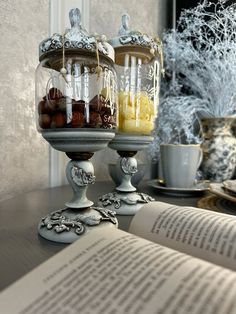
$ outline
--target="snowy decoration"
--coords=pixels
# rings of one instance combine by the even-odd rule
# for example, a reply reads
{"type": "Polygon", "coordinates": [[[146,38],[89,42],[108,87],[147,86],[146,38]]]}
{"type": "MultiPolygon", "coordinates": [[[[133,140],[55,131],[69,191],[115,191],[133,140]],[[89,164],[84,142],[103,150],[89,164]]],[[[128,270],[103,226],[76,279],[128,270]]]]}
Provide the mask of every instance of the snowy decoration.
{"type": "Polygon", "coordinates": [[[219,0],[217,4],[207,0],[204,0],[195,7],[190,9],[183,10],[177,25],[177,29],[170,32],[166,32],[163,37],[166,76],[166,80],[162,82],[159,111],[156,128],[154,134],[155,139],[150,148],[153,160],[158,160],[159,156],[159,147],[160,143],[197,143],[201,142],[200,131],[200,118],[236,116],[236,3],[228,5],[226,0],[219,0]]]}

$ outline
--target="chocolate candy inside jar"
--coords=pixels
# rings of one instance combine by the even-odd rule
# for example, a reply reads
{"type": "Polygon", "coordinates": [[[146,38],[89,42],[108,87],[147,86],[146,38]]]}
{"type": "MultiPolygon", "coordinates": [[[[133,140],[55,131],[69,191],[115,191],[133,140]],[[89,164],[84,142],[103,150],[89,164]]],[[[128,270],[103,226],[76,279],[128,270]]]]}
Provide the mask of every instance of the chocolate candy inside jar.
{"type": "Polygon", "coordinates": [[[106,36],[90,35],[84,30],[80,24],[81,19],[79,10],[75,9],[70,12],[71,29],[62,35],[56,34],[40,43],[40,63],[36,71],[36,103],[38,116],[37,123],[39,131],[47,129],[85,128],[106,129],[116,129],[117,125],[117,87],[116,76],[113,65],[114,53],[113,49],[106,41],[106,36]]]}
{"type": "Polygon", "coordinates": [[[129,23],[130,17],[126,14],[122,16],[122,25],[119,31],[119,36],[110,40],[110,44],[114,47],[115,53],[115,66],[118,77],[119,87],[118,99],[119,105],[119,132],[132,133],[143,135],[150,135],[154,127],[155,120],[157,113],[159,94],[160,75],[162,70],[162,46],[160,40],[149,36],[138,31],[129,30],[129,23]]]}

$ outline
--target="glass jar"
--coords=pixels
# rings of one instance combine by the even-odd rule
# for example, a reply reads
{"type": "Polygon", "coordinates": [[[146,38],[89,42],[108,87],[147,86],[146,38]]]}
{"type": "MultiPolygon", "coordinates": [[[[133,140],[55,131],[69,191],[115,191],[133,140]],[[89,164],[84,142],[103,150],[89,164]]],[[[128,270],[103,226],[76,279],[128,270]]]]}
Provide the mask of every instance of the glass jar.
{"type": "Polygon", "coordinates": [[[111,129],[116,129],[117,125],[117,80],[112,57],[114,54],[112,47],[107,43],[105,37],[91,36],[80,26],[80,12],[71,10],[74,15],[70,16],[72,28],[64,35],[54,34],[51,38],[47,39],[40,44],[40,63],[37,68],[36,73],[36,88],[37,126],[39,131],[51,129],[80,128],[111,129]]]}
{"type": "Polygon", "coordinates": [[[137,31],[130,31],[128,26],[129,16],[126,14],[122,16],[122,25],[119,33],[119,37],[109,40],[115,51],[115,67],[118,77],[118,81],[119,125],[119,131],[121,132],[148,135],[153,131],[157,112],[159,97],[159,91],[161,68],[161,52],[160,41],[156,41],[152,38],[137,31]]]}

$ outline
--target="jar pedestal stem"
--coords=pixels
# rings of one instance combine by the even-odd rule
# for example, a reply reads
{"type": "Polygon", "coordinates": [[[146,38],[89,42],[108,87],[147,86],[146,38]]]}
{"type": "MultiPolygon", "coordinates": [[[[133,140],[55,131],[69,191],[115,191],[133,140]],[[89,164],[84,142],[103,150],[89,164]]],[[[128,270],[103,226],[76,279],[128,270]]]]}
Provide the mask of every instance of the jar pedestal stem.
{"type": "Polygon", "coordinates": [[[119,215],[134,215],[144,204],[154,200],[155,199],[146,194],[136,191],[136,188],[132,185],[131,180],[132,176],[138,171],[137,166],[137,161],[135,157],[134,157],[138,150],[142,150],[147,147],[150,142],[152,141],[152,137],[144,136],[135,136],[123,134],[117,134],[115,138],[109,145],[109,147],[116,150],[120,156],[118,159],[116,166],[116,175],[121,180],[120,184],[116,188],[115,192],[108,193],[100,197],[99,200],[98,205],[104,208],[108,208],[115,211],[119,215]],[[132,147],[135,150],[131,150],[132,147]]]}

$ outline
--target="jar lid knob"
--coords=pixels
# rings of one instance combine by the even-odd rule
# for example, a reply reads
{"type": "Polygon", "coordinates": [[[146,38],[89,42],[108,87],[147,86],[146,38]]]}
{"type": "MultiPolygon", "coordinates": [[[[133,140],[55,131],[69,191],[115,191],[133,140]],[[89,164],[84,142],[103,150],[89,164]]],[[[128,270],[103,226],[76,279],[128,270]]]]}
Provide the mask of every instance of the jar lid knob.
{"type": "MultiPolygon", "coordinates": [[[[69,12],[69,18],[71,26],[70,28],[65,30],[63,34],[56,33],[51,36],[40,43],[39,48],[39,60],[41,61],[49,54],[55,52],[62,53],[62,55],[67,51],[73,51],[79,54],[83,54],[83,52],[90,53],[94,56],[94,53],[98,53],[102,56],[109,58],[114,63],[114,49],[108,43],[105,36],[96,36],[90,35],[87,31],[83,26],[81,12],[79,8],[72,8],[69,12]]],[[[62,68],[66,68],[63,65],[62,68]]],[[[64,72],[64,69],[61,71],[64,72]]]]}
{"type": "Polygon", "coordinates": [[[80,28],[81,22],[81,13],[79,9],[78,8],[74,8],[70,10],[69,15],[70,23],[72,28],[77,27],[75,28],[80,28]]]}
{"type": "Polygon", "coordinates": [[[123,14],[121,18],[121,28],[119,30],[118,34],[122,36],[123,35],[128,35],[130,32],[129,21],[130,23],[130,16],[126,13],[127,14],[123,14]]]}

